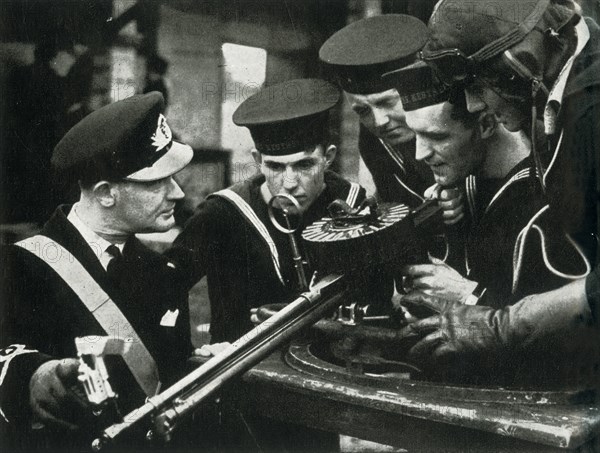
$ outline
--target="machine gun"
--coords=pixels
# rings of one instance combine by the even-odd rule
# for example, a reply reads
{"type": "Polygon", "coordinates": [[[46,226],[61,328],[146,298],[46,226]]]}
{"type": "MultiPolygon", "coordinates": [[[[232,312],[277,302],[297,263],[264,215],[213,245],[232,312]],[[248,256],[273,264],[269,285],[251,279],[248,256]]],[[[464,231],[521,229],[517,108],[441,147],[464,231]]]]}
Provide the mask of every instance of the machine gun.
{"type": "Polygon", "coordinates": [[[153,423],[153,427],[147,436],[151,438],[169,440],[177,422],[194,410],[199,404],[230,380],[243,373],[263,359],[297,334],[301,329],[314,323],[337,306],[343,297],[347,285],[342,275],[332,274],[322,279],[276,314],[256,327],[232,344],[221,354],[214,357],[161,393],[148,399],[145,404],[126,415],[121,422],[113,424],[104,430],[99,437],[93,441],[92,447],[96,452],[111,443],[124,432],[144,421],[153,423]]]}
{"type": "MultiPolygon", "coordinates": [[[[408,216],[409,210],[405,207],[386,207],[380,210],[371,204],[366,213],[350,212],[338,203],[332,208],[337,214],[309,226],[303,233],[304,242],[317,238],[312,247],[308,244],[308,250],[314,260],[331,268],[334,272],[312,284],[293,301],[283,307],[235,342],[224,351],[211,359],[158,395],[149,398],[144,405],[130,412],[121,421],[106,428],[91,446],[96,452],[116,440],[122,433],[144,422],[152,423],[147,438],[169,440],[178,422],[197,408],[199,404],[232,379],[248,370],[281,346],[294,338],[302,330],[335,311],[351,294],[351,273],[345,274],[344,269],[338,256],[339,249],[326,237],[331,234],[338,238],[348,239],[348,243],[338,242],[351,251],[357,243],[371,247],[388,261],[398,259],[403,246],[391,247],[385,242],[402,237],[403,243],[411,244],[409,255],[414,256],[415,237],[413,233],[416,223],[435,214],[430,204],[408,216]],[[316,243],[324,239],[327,243],[325,254],[317,255],[323,244],[316,243]],[[383,242],[377,244],[376,237],[380,237],[383,242]],[[340,206],[347,215],[340,214],[340,206]]],[[[293,235],[296,230],[291,227],[286,216],[286,227],[279,226],[282,231],[290,235],[298,279],[299,288],[306,288],[307,284],[298,245],[293,235]]],[[[363,259],[363,265],[376,261],[374,253],[361,254],[360,250],[355,250],[363,259]]],[[[358,256],[350,261],[356,265],[358,256]]]]}

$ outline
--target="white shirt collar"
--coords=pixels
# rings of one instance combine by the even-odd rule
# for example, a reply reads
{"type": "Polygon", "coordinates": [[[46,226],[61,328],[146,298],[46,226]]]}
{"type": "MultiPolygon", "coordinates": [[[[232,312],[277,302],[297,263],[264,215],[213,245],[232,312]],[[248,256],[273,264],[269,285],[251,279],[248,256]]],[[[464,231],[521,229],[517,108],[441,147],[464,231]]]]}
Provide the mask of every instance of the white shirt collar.
{"type": "Polygon", "coordinates": [[[562,102],[567,81],[569,77],[574,61],[579,55],[589,40],[590,36],[589,28],[582,17],[575,28],[577,40],[577,45],[574,53],[563,67],[549,94],[548,100],[544,112],[544,121],[545,131],[548,136],[555,133],[557,116],[562,102]]]}
{"type": "MultiPolygon", "coordinates": [[[[100,236],[81,220],[76,211],[78,203],[75,203],[72,207],[67,217],[69,221],[77,230],[92,250],[94,254],[100,261],[105,269],[107,265],[112,258],[112,256],[106,252],[106,249],[113,244],[100,236]]],[[[114,244],[122,253],[125,244],[114,244]]]]}

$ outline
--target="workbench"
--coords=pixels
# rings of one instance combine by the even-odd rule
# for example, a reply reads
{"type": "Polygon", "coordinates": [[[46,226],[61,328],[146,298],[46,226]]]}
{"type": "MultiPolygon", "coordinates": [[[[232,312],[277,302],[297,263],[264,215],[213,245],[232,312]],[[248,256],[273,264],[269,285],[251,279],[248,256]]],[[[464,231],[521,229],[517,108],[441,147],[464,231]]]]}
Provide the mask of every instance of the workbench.
{"type": "Polygon", "coordinates": [[[296,370],[285,362],[283,352],[277,352],[247,372],[243,378],[250,404],[262,415],[311,427],[340,433],[403,448],[409,451],[442,451],[446,452],[485,451],[599,451],[600,408],[596,403],[550,404],[534,392],[529,401],[513,401],[509,391],[506,402],[465,401],[462,394],[452,397],[452,392],[441,395],[433,387],[421,389],[408,382],[403,385],[404,390],[395,391],[390,389],[338,381],[296,370]]]}

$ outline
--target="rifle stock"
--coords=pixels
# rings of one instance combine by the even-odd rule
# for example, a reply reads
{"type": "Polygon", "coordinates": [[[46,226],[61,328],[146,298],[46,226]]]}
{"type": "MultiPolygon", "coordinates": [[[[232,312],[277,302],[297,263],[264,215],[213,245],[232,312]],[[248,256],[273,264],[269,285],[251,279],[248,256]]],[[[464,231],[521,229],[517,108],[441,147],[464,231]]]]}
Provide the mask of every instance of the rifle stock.
{"type": "Polygon", "coordinates": [[[324,278],[277,313],[259,325],[232,344],[222,353],[214,357],[158,395],[149,398],[145,404],[126,415],[121,422],[113,424],[104,430],[99,438],[95,439],[92,444],[93,450],[98,451],[115,440],[122,433],[151,416],[154,420],[153,434],[167,441],[178,420],[192,412],[199,404],[230,380],[242,374],[292,338],[302,329],[311,325],[320,319],[329,311],[339,305],[346,289],[345,280],[342,275],[333,274],[324,278]]]}

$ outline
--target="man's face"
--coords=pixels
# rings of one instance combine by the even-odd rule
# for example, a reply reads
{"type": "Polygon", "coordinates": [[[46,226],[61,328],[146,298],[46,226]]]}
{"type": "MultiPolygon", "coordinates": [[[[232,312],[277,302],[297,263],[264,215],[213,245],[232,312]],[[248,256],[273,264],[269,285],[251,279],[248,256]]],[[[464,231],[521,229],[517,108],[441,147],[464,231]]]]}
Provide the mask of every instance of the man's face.
{"type": "Polygon", "coordinates": [[[372,133],[379,138],[384,140],[391,145],[395,145],[409,141],[414,138],[414,133],[409,128],[406,123],[406,116],[401,101],[400,97],[396,89],[391,89],[386,91],[378,93],[364,95],[347,93],[352,109],[358,114],[360,122],[372,133]]]}
{"type": "Polygon", "coordinates": [[[453,108],[449,101],[413,111],[407,112],[407,122],[416,135],[416,159],[424,162],[433,170],[435,181],[443,187],[453,187],[471,173],[481,164],[483,156],[481,140],[479,136],[477,127],[469,130],[462,121],[453,119],[450,114],[453,108]]]}
{"type": "MultiPolygon", "coordinates": [[[[329,150],[325,153],[322,144],[317,147],[285,156],[275,156],[259,154],[257,158],[261,166],[261,172],[265,175],[267,187],[272,196],[284,193],[296,198],[300,206],[300,214],[308,209],[321,193],[325,186],[324,177],[324,172],[332,158],[329,150]]],[[[293,210],[291,205],[282,200],[276,204],[293,210]]]]}
{"type": "Polygon", "coordinates": [[[120,223],[119,228],[122,232],[133,233],[164,232],[172,228],[175,224],[174,214],[175,202],[183,198],[185,194],[171,176],[154,182],[139,182],[125,181],[114,184],[116,203],[115,221],[120,223]]]}
{"type": "Polygon", "coordinates": [[[503,93],[499,88],[494,88],[492,79],[485,81],[477,81],[465,89],[465,94],[467,102],[467,109],[471,112],[484,111],[487,107],[490,112],[494,114],[498,122],[503,124],[506,129],[511,132],[516,132],[525,128],[529,121],[530,115],[525,107],[522,99],[507,93],[503,93]]]}

